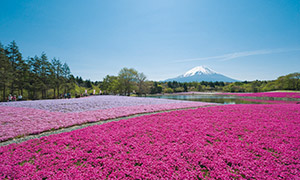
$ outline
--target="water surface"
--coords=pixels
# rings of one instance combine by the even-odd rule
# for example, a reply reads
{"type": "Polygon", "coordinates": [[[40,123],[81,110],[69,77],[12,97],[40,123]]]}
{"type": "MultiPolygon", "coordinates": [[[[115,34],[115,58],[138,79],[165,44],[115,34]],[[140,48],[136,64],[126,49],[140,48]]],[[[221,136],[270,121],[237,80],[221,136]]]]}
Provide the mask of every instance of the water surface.
{"type": "Polygon", "coordinates": [[[209,102],[213,103],[230,104],[268,104],[265,102],[258,102],[253,99],[253,101],[250,100],[252,99],[246,99],[243,97],[232,96],[220,95],[210,95],[202,94],[198,95],[198,94],[196,95],[159,95],[147,96],[149,97],[166,99],[185,100],[190,101],[194,101],[209,102]]]}

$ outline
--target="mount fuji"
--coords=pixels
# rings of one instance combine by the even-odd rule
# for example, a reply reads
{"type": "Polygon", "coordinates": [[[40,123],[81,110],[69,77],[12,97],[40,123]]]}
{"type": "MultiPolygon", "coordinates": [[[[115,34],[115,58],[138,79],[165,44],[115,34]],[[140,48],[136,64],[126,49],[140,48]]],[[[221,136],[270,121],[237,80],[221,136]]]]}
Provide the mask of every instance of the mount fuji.
{"type": "Polygon", "coordinates": [[[171,81],[184,82],[199,82],[203,81],[214,82],[218,81],[229,82],[237,82],[238,80],[233,79],[216,72],[213,70],[207,67],[203,66],[197,66],[183,74],[179,76],[174,78],[166,79],[165,82],[171,81]]]}

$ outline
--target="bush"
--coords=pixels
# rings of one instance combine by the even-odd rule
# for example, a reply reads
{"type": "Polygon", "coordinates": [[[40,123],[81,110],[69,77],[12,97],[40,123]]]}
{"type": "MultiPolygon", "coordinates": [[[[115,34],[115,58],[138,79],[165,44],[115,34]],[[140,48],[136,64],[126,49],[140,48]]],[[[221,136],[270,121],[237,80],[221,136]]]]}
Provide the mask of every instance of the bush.
{"type": "Polygon", "coordinates": [[[172,88],[167,88],[162,91],[165,93],[173,93],[174,92],[172,88]]]}

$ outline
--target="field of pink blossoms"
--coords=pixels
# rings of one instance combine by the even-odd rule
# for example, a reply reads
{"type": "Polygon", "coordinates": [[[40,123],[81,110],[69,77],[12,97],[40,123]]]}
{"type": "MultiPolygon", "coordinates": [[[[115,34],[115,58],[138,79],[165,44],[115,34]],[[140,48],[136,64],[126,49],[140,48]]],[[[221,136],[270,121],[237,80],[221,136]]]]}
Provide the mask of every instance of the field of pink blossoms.
{"type": "Polygon", "coordinates": [[[283,98],[299,98],[300,100],[300,93],[294,92],[262,92],[258,93],[220,93],[218,94],[225,95],[230,95],[246,97],[266,97],[283,98]]]}
{"type": "Polygon", "coordinates": [[[0,103],[0,142],[16,137],[20,137],[32,134],[37,134],[46,131],[68,127],[75,125],[105,120],[137,114],[168,110],[203,106],[213,104],[209,103],[182,101],[171,100],[163,99],[116,96],[94,96],[96,97],[91,97],[75,99],[49,100],[27,101],[0,103]]]}
{"type": "Polygon", "coordinates": [[[129,179],[300,179],[300,105],[294,104],[271,104],[261,105],[231,105],[207,107],[190,110],[185,110],[149,115],[89,127],[70,132],[53,135],[16,144],[0,147],[0,179],[118,179],[122,178],[129,179]]]}
{"type": "Polygon", "coordinates": [[[257,99],[241,98],[240,100],[252,102],[257,102],[267,104],[300,104],[300,102],[298,101],[292,101],[276,100],[269,100],[257,99]]]}

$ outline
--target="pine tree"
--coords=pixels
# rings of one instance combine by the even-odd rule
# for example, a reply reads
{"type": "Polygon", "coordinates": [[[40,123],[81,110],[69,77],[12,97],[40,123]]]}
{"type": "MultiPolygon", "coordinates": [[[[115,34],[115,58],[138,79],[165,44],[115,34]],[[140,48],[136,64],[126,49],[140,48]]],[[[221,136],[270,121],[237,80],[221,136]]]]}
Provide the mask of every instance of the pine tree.
{"type": "Polygon", "coordinates": [[[68,93],[67,92],[70,88],[69,89],[70,83],[70,76],[71,74],[69,66],[68,67],[67,63],[64,63],[62,67],[63,84],[64,89],[64,93],[68,93]]]}
{"type": "Polygon", "coordinates": [[[28,60],[29,68],[30,66],[30,71],[29,92],[30,90],[29,97],[31,99],[39,99],[38,92],[42,89],[43,83],[40,77],[41,71],[41,61],[39,57],[37,56],[33,57],[35,58],[31,58],[28,60]]]}
{"type": "Polygon", "coordinates": [[[11,65],[12,69],[12,81],[10,89],[10,93],[13,94],[16,90],[17,85],[20,84],[22,72],[21,74],[22,65],[24,64],[21,53],[20,54],[19,49],[15,41],[13,41],[6,47],[5,51],[11,65]]]}
{"type": "Polygon", "coordinates": [[[21,61],[19,64],[17,71],[17,75],[18,79],[16,83],[17,86],[19,91],[18,94],[23,96],[24,94],[24,88],[25,90],[27,86],[28,88],[29,78],[29,68],[28,64],[24,61],[21,61]]]}
{"type": "Polygon", "coordinates": [[[47,92],[50,87],[50,83],[51,69],[51,63],[49,62],[47,57],[45,53],[44,52],[41,54],[40,61],[40,72],[39,76],[41,80],[42,84],[41,83],[42,98],[47,98],[47,92]]]}
{"type": "Polygon", "coordinates": [[[57,91],[57,98],[59,98],[60,92],[60,87],[62,83],[62,73],[63,75],[62,68],[62,64],[60,60],[55,58],[53,58],[51,62],[54,76],[55,77],[54,80],[54,95],[55,93],[55,88],[57,91]]]}
{"type": "Polygon", "coordinates": [[[0,83],[0,87],[2,91],[2,101],[6,101],[6,92],[8,87],[12,80],[12,67],[7,56],[6,55],[5,51],[1,43],[0,44],[0,79],[1,79],[0,83]]]}

